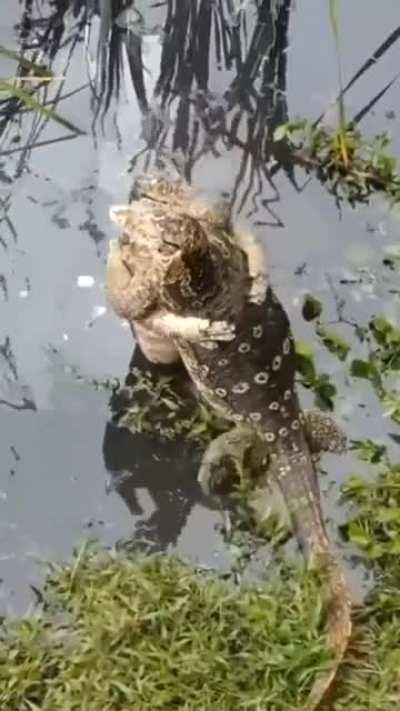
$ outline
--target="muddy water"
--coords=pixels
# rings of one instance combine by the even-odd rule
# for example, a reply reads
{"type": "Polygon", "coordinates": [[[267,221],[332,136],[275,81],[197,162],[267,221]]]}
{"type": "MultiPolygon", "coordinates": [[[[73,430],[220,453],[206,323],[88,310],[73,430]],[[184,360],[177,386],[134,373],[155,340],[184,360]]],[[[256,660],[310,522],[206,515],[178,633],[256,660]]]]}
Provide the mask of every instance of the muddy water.
{"type": "MultiPolygon", "coordinates": [[[[290,171],[278,170],[271,180],[264,174],[251,185],[251,164],[243,165],[247,121],[256,104],[248,101],[253,80],[246,76],[233,99],[227,90],[235,79],[239,64],[217,56],[215,32],[211,36],[209,78],[202,61],[205,50],[197,53],[199,88],[207,86],[213,94],[193,101],[196,82],[187,87],[185,72],[174,74],[175,88],[163,109],[153,94],[159,74],[162,45],[170,36],[158,31],[165,18],[164,6],[145,13],[140,32],[143,41],[144,81],[149,111],[144,114],[135,95],[125,61],[121,76],[121,95],[102,116],[87,80],[93,81],[96,37],[101,29],[97,16],[92,19],[89,48],[68,42],[54,53],[53,70],[56,77],[64,77],[61,94],[76,93],[58,103],[58,111],[86,134],[26,151],[14,150],[26,143],[45,142],[68,135],[68,129],[26,113],[17,117],[2,133],[0,255],[0,604],[2,611],[24,610],[30,598],[30,587],[42,579],[38,560],[69,556],[73,547],[91,535],[110,545],[146,533],[157,545],[168,546],[207,565],[225,565],[230,558],[214,526],[219,516],[205,505],[195,482],[196,462],[177,447],[165,447],[131,435],[110,425],[109,389],[93,386],[93,379],[125,378],[133,348],[130,332],[108,309],[104,298],[104,274],[108,240],[115,234],[107,218],[109,204],[126,200],[134,174],[154,164],[161,151],[175,160],[196,185],[229,194],[234,213],[252,226],[268,247],[274,283],[289,313],[297,336],[313,340],[312,330],[300,319],[301,294],[310,290],[322,299],[328,316],[336,318],[332,284],[346,301],[347,317],[363,321],[376,312],[399,318],[399,296],[388,295],[388,275],[381,266],[382,247],[399,242],[399,219],[379,200],[368,208],[340,211],[322,186],[296,171],[297,189],[290,171]],[[243,112],[236,140],[227,140],[234,116],[243,112]],[[133,175],[127,171],[132,157],[136,159],[133,175]],[[155,126],[164,128],[155,140],[155,126]],[[183,100],[190,88],[190,101],[183,100]]],[[[287,32],[279,28],[275,54],[263,49],[272,70],[261,112],[279,120],[300,115],[316,119],[337,93],[337,66],[326,4],[312,0],[291,10],[287,32]],[[280,81],[286,56],[287,93],[280,81]],[[286,95],[287,104],[276,99],[286,95]]],[[[349,79],[397,26],[398,0],[355,0],[342,6],[341,51],[345,80],[349,79]]],[[[314,343],[320,364],[338,384],[337,415],[353,437],[385,436],[396,429],[383,416],[366,385],[346,382],[345,367],[314,343]]],[[[358,113],[393,78],[400,59],[400,42],[394,44],[345,96],[349,116],[358,113]]],[[[362,121],[364,131],[392,130],[395,148],[399,149],[400,84],[394,84],[362,121]]],[[[337,486],[355,465],[350,458],[324,460],[327,511],[337,522],[342,515],[336,504],[337,486]]],[[[0,43],[10,49],[18,47],[17,23],[23,8],[13,0],[3,0],[0,15],[0,43]]],[[[256,26],[253,3],[247,5],[247,35],[240,33],[243,57],[249,52],[259,29],[272,22],[267,2],[263,25],[256,26]]],[[[15,62],[1,59],[1,76],[13,76],[15,62]]],[[[65,17],[65,38],[74,37],[76,19],[65,17]]],[[[31,33],[41,38],[44,23],[31,33]]],[[[260,144],[252,134],[256,159],[260,144]]],[[[52,13],[43,2],[43,17],[52,13]]],[[[233,32],[236,23],[224,18],[233,32]]],[[[325,120],[336,120],[331,109],[325,120]]]]}

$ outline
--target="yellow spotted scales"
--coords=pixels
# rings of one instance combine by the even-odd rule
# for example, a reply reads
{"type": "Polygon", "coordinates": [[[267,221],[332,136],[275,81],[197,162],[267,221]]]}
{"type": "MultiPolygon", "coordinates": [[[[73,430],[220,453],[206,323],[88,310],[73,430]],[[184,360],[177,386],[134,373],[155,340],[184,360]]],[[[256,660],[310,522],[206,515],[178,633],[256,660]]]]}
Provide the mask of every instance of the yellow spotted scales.
{"type": "Polygon", "coordinates": [[[351,603],[345,579],[331,550],[322,517],[318,482],[295,386],[294,345],[287,316],[268,282],[267,273],[260,249],[250,235],[233,229],[226,214],[195,201],[192,191],[182,183],[159,178],[144,178],[137,185],[137,202],[111,209],[111,218],[122,227],[121,249],[129,245],[137,261],[148,264],[147,283],[143,284],[144,273],[132,267],[124,295],[118,297],[111,289],[111,300],[118,313],[132,322],[137,321],[175,347],[200,394],[220,415],[236,424],[249,426],[268,447],[269,457],[268,477],[272,477],[285,499],[297,538],[307,560],[324,568],[328,602],[327,627],[328,642],[336,658],[331,671],[318,677],[310,693],[307,708],[314,708],[320,703],[331,684],[346,648],[351,630],[351,603]],[[143,297],[144,309],[138,308],[139,298],[135,286],[135,275],[143,297]]]}

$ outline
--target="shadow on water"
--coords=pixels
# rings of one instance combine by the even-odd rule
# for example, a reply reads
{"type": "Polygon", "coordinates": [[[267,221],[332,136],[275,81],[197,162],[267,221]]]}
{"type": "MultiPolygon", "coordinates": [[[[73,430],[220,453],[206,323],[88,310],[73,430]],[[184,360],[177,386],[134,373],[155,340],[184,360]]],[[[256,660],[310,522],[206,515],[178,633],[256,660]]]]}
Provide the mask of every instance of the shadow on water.
{"type": "MultiPolygon", "coordinates": [[[[109,409],[110,390],[92,387],[106,376],[125,378],[131,343],[130,334],[105,307],[104,268],[109,234],[108,205],[128,198],[136,174],[171,163],[192,183],[227,196],[234,216],[249,223],[269,247],[274,282],[301,339],[315,338],[301,318],[301,297],[307,290],[319,296],[332,320],[336,319],[337,294],[345,302],[347,321],[365,321],[378,308],[398,316],[398,299],[388,295],[393,280],[377,262],[376,253],[398,237],[398,220],[380,204],[351,211],[343,204],[339,213],[333,197],[302,171],[303,157],[284,140],[272,141],[275,128],[298,114],[331,122],[336,86],[334,49],[321,55],[320,47],[332,45],[325,7],[316,0],[307,8],[297,7],[289,0],[235,3],[230,0],[169,0],[159,3],[112,1],[76,0],[34,3],[3,0],[0,45],[22,53],[19,60],[1,54],[2,74],[29,85],[34,96],[64,119],[64,125],[47,113],[31,112],[19,95],[0,96],[0,311],[0,437],[2,442],[0,480],[1,604],[13,610],[25,605],[27,586],[38,578],[36,559],[69,555],[72,545],[91,532],[109,545],[140,535],[157,547],[176,546],[180,552],[212,565],[224,565],[229,557],[214,527],[219,517],[202,498],[195,480],[198,459],[181,445],[165,444],[116,426],[109,409]],[[53,80],[29,84],[29,61],[46,68],[53,80]]],[[[358,0],[344,9],[342,44],[349,78],[344,89],[351,115],[371,132],[390,126],[399,149],[398,117],[393,110],[400,97],[392,68],[399,53],[396,4],[358,0]],[[365,30],[356,47],[352,37],[362,11],[365,30]]],[[[338,384],[337,414],[353,437],[388,436],[388,424],[364,387],[349,385],[343,365],[316,346],[322,366],[338,384]]],[[[351,458],[327,463],[330,479],[337,484],[354,463],[351,458]]],[[[340,520],[335,485],[325,498],[329,514],[340,520]]]]}
{"type": "MultiPolygon", "coordinates": [[[[140,522],[136,527],[136,536],[143,538],[146,543],[157,551],[171,545],[176,545],[181,534],[195,505],[202,504],[210,506],[211,502],[205,498],[196,479],[197,469],[199,465],[199,454],[189,443],[179,442],[179,452],[176,441],[157,441],[157,437],[151,434],[130,431],[127,427],[119,425],[120,417],[131,404],[131,398],[125,396],[123,387],[113,395],[110,402],[113,419],[107,423],[103,444],[103,453],[105,465],[110,474],[109,489],[117,491],[133,516],[142,516],[144,512],[137,494],[140,489],[145,489],[151,497],[154,510],[150,517],[140,522]]],[[[189,378],[181,365],[161,366],[154,366],[142,355],[140,349],[136,347],[130,365],[130,371],[126,380],[127,387],[136,381],[132,371],[144,372],[156,378],[160,376],[166,377],[176,384],[174,391],[190,401],[189,378]]]]}

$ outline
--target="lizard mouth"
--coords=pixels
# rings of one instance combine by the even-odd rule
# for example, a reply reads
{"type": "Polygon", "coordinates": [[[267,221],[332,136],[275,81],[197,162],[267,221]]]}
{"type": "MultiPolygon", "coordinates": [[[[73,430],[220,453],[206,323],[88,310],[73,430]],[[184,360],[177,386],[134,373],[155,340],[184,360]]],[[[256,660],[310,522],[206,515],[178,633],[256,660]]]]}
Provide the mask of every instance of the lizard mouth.
{"type": "Polygon", "coordinates": [[[179,249],[181,245],[177,243],[170,240],[164,239],[163,242],[164,245],[171,247],[175,249],[179,249]]]}

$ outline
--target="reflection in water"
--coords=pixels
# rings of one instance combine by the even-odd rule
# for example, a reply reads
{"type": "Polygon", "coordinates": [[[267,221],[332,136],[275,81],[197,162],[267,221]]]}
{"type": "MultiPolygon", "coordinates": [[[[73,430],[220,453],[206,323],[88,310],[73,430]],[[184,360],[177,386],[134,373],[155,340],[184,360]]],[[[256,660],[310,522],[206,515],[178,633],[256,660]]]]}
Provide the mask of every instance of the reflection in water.
{"type": "MultiPolygon", "coordinates": [[[[255,18],[243,10],[233,13],[231,2],[212,4],[208,2],[187,3],[183,11],[181,3],[169,1],[160,62],[160,73],[155,86],[153,100],[158,107],[157,112],[148,111],[144,117],[147,140],[146,148],[132,158],[131,169],[139,169],[139,159],[144,158],[140,170],[146,170],[159,163],[161,155],[175,156],[184,178],[190,183],[194,166],[206,153],[217,158],[222,150],[239,149],[240,157],[230,199],[232,209],[240,212],[251,198],[252,203],[251,212],[257,212],[258,199],[268,211],[274,225],[281,225],[271,205],[279,200],[279,193],[272,179],[278,168],[276,163],[272,170],[268,163],[280,146],[272,141],[274,129],[288,119],[286,100],[286,56],[288,28],[291,0],[264,0],[254,10],[255,18]],[[214,92],[210,84],[209,67],[213,60],[233,78],[223,91],[214,92]],[[159,116],[176,116],[172,125],[167,121],[161,122],[159,116]]],[[[284,160],[280,149],[279,168],[283,167],[295,185],[292,163],[284,160]]]]}
{"type": "MultiPolygon", "coordinates": [[[[107,490],[116,490],[124,501],[133,516],[143,515],[143,510],[139,502],[137,492],[144,488],[150,495],[155,509],[148,519],[138,521],[135,526],[135,537],[143,538],[156,549],[176,544],[194,506],[200,503],[210,505],[210,501],[205,498],[196,479],[198,462],[194,454],[194,448],[183,442],[160,441],[154,436],[144,433],[133,433],[126,428],[118,426],[118,420],[128,404],[124,399],[124,390],[111,397],[111,407],[114,414],[113,422],[107,423],[103,444],[103,453],[105,465],[110,474],[111,480],[107,490]]],[[[176,392],[181,395],[190,393],[190,381],[183,366],[155,366],[145,359],[137,346],[130,365],[130,371],[134,368],[158,376],[167,376],[174,379],[176,392]]],[[[129,373],[126,380],[126,384],[132,384],[133,375],[129,373]]]]}
{"type": "MultiPolygon", "coordinates": [[[[220,0],[217,4],[206,0],[169,0],[146,9],[145,18],[136,10],[126,13],[131,4],[117,0],[101,5],[97,42],[92,50],[92,21],[96,14],[96,3],[82,0],[44,5],[48,13],[25,0],[25,9],[19,28],[21,46],[26,49],[41,46],[52,64],[61,46],[66,60],[62,72],[66,76],[72,55],[84,31],[87,63],[90,78],[94,64],[96,70],[90,81],[94,103],[94,126],[110,110],[112,97],[119,94],[126,68],[134,89],[142,116],[142,136],[146,146],[132,157],[131,168],[143,171],[159,164],[163,155],[177,163],[183,176],[190,182],[194,166],[205,155],[218,156],[221,150],[238,149],[239,157],[231,200],[232,208],[240,212],[251,198],[251,212],[257,211],[258,201],[269,211],[273,225],[282,224],[271,206],[280,199],[273,177],[282,167],[295,187],[292,160],[282,143],[272,143],[274,128],[287,120],[286,91],[286,56],[291,0],[263,0],[258,4],[236,8],[230,0],[220,0]],[[151,97],[147,88],[144,46],[146,39],[161,32],[163,37],[159,70],[151,97]],[[227,84],[222,91],[213,86],[223,78],[222,72],[210,77],[210,68],[214,62],[227,78],[227,84]]],[[[34,145],[48,120],[38,117],[28,137],[29,146],[34,145]]],[[[64,96],[61,87],[58,94],[49,87],[44,89],[43,99],[58,101],[64,96]]],[[[22,105],[13,103],[5,112],[4,122],[8,121],[22,105]]],[[[20,168],[29,154],[29,148],[21,153],[20,168]]]]}
{"type": "MultiPolygon", "coordinates": [[[[292,0],[263,0],[238,4],[228,0],[168,0],[148,6],[124,0],[112,0],[99,6],[92,0],[66,0],[36,4],[26,0],[18,29],[21,48],[33,51],[33,61],[37,56],[37,46],[43,50],[51,66],[63,51],[64,64],[61,74],[67,75],[72,55],[84,40],[86,67],[93,99],[93,131],[104,120],[126,79],[132,83],[142,117],[142,137],[146,145],[132,157],[131,167],[143,171],[159,164],[162,157],[174,160],[185,178],[190,182],[194,167],[205,154],[216,157],[227,151],[238,151],[237,167],[231,195],[231,207],[239,213],[245,208],[254,215],[261,206],[269,212],[271,224],[279,227],[282,223],[274,208],[280,197],[273,178],[283,170],[295,189],[300,190],[293,171],[296,163],[304,164],[304,156],[292,149],[284,138],[276,143],[272,139],[275,128],[288,120],[286,81],[289,19],[292,8],[292,0]],[[155,72],[153,57],[145,55],[150,41],[161,36],[162,40],[158,77],[155,72]],[[209,72],[213,64],[218,71],[209,72]]],[[[400,29],[396,26],[354,73],[342,91],[343,95],[385,55],[400,37],[400,29]]],[[[21,171],[31,147],[37,145],[39,136],[49,119],[38,116],[33,120],[26,147],[11,150],[22,151],[17,171],[21,171]]],[[[22,107],[21,101],[13,97],[2,100],[0,135],[4,134],[8,124],[22,107]]],[[[366,116],[399,77],[398,73],[353,116],[353,125],[366,116]]],[[[51,85],[42,87],[44,102],[57,102],[72,95],[62,91],[62,83],[56,91],[51,85]]],[[[117,143],[122,140],[115,121],[117,143]]],[[[87,87],[87,83],[73,90],[73,94],[87,87]]],[[[58,141],[74,137],[70,135],[53,139],[58,141]]],[[[22,64],[16,73],[22,75],[25,70],[22,64]]]]}
{"type": "Polygon", "coordinates": [[[36,406],[28,386],[23,385],[19,382],[19,378],[16,361],[12,348],[10,336],[6,336],[4,341],[0,346],[0,406],[7,407],[16,410],[36,410],[36,406]]]}

